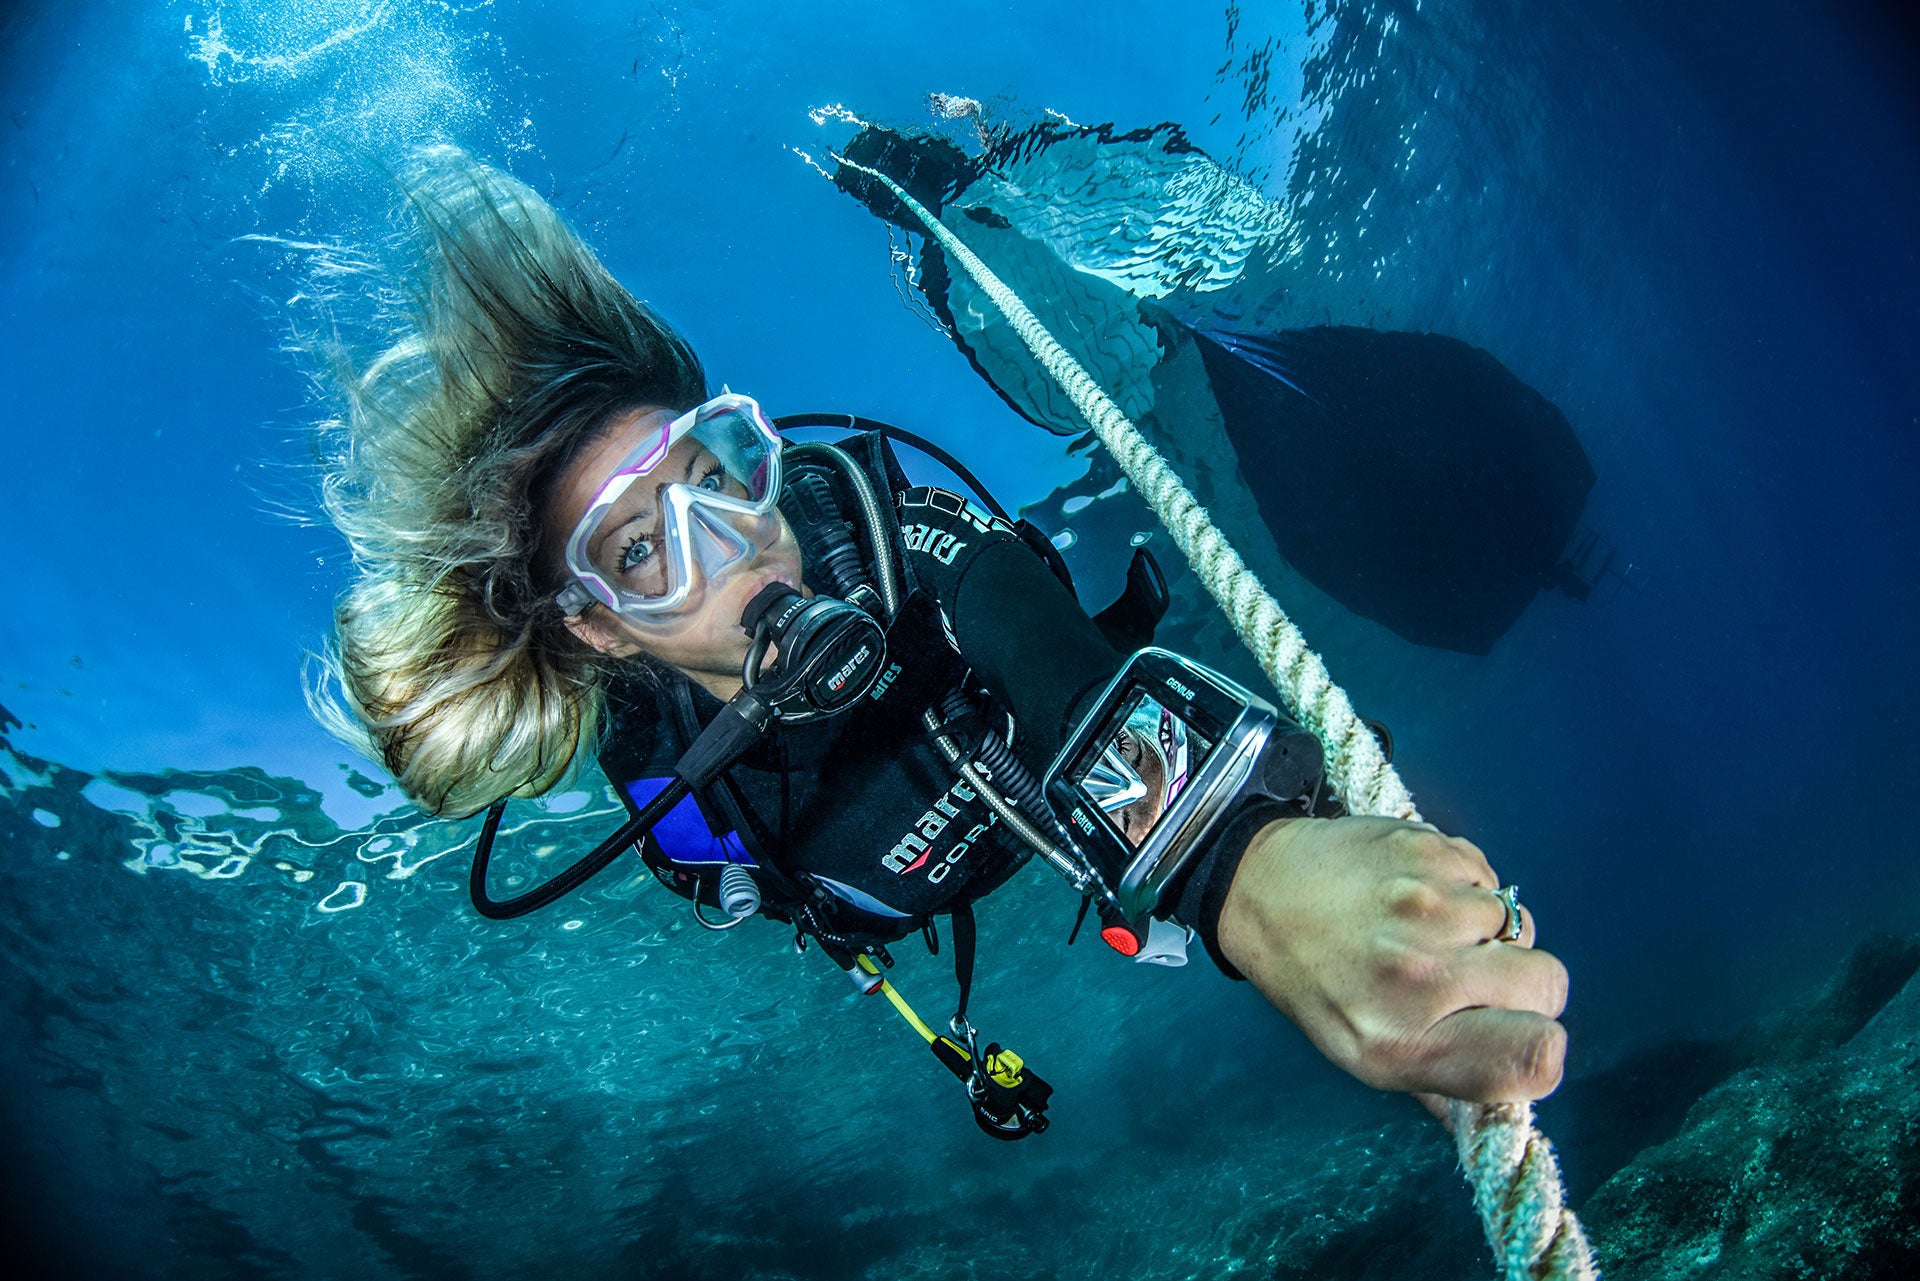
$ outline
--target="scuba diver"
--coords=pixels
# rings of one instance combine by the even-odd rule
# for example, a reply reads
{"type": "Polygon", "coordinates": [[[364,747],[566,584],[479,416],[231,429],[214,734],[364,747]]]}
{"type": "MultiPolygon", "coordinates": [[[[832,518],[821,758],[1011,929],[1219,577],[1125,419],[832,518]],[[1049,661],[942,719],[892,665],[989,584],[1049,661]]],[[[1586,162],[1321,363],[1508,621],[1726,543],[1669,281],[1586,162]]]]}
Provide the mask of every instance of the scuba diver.
{"type": "Polygon", "coordinates": [[[337,343],[327,354],[344,404],[330,434],[322,501],[355,556],[312,703],[324,723],[384,765],[410,799],[436,816],[486,815],[470,879],[475,907],[494,919],[539,910],[634,853],[712,929],[765,916],[835,963],[861,991],[884,993],[964,1086],[981,1129],[1007,1139],[1044,1129],[1047,1083],[967,1022],[976,902],[1036,858],[1069,881],[1117,952],[1177,964],[1193,935],[1227,975],[1247,978],[1336,1064],[1375,1087],[1481,1101],[1536,1099],[1556,1088],[1563,1069],[1566,970],[1534,945],[1534,921],[1476,847],[1423,824],[1344,815],[1322,784],[1318,743],[1263,701],[1203,665],[1150,644],[1166,591],[1150,556],[1136,555],[1122,599],[1089,616],[1046,536],[991,501],[909,482],[893,447],[933,448],[910,433],[845,414],[772,418],[749,396],[712,390],[690,345],[621,285],[553,209],[525,185],[446,146],[423,151],[403,178],[415,231],[399,243],[401,287],[362,257],[331,269],[361,274],[368,298],[411,300],[382,319],[383,351],[361,364],[337,343]],[[581,752],[595,753],[630,820],[546,883],[497,899],[487,869],[505,805],[558,785],[581,752]],[[893,947],[918,936],[937,951],[944,932],[961,990],[947,1034],[933,1029],[885,979],[893,947]],[[800,430],[843,427],[840,440],[798,440],[800,430]]]}

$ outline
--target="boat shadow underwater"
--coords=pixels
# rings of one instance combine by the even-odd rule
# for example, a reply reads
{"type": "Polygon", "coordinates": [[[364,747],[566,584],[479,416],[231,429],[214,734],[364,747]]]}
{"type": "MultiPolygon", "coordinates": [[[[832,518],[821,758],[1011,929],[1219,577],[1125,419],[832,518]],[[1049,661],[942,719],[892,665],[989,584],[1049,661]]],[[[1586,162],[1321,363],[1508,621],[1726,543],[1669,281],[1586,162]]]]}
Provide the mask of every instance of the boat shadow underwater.
{"type": "MultiPolygon", "coordinates": [[[[1488,352],[1450,336],[1338,325],[1278,329],[1258,319],[1269,308],[1234,296],[1262,262],[1283,264],[1289,247],[1286,218],[1168,125],[1126,133],[1048,123],[1017,133],[988,133],[985,150],[973,156],[943,138],[866,125],[844,150],[844,159],[888,173],[994,268],[1172,464],[1257,572],[1281,562],[1344,607],[1419,645],[1484,656],[1544,589],[1585,601],[1601,582],[1634,586],[1610,544],[1582,521],[1596,472],[1565,414],[1488,352]]],[[[973,368],[1022,418],[1090,446],[1086,424],[967,274],[952,272],[940,244],[926,238],[907,277],[973,368]]],[[[1092,476],[1027,509],[1045,525],[1064,532],[1090,499],[1110,493],[1119,473],[1096,462],[1092,476]]],[[[889,190],[848,163],[833,180],[879,218],[912,233],[920,223],[889,190]]]]}

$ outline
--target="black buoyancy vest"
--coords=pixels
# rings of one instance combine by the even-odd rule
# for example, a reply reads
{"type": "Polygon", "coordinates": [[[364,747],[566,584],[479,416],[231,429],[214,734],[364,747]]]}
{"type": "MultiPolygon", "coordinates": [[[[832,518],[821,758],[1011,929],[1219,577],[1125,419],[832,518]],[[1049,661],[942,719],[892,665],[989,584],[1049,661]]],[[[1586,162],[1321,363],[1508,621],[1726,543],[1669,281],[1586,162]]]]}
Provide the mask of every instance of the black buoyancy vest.
{"type": "MultiPolygon", "coordinates": [[[[641,849],[658,876],[674,891],[713,904],[719,872],[729,862],[774,873],[758,877],[768,913],[791,921],[799,904],[809,902],[831,932],[857,942],[892,941],[918,930],[927,919],[995,888],[1024,860],[1024,848],[939,753],[923,721],[923,710],[947,702],[967,676],[937,589],[941,575],[916,572],[919,562],[944,572],[956,546],[1021,538],[1011,527],[954,496],[952,537],[904,539],[893,503],[909,485],[880,435],[867,433],[842,443],[883,497],[885,531],[901,573],[904,600],[888,631],[888,662],[878,683],[854,710],[809,726],[777,726],[716,784],[683,801],[660,822],[641,849]]],[[[676,672],[612,689],[600,763],[634,812],[668,783],[675,762],[722,704],[676,672]]],[[[815,473],[828,481],[840,513],[857,510],[845,480],[823,465],[815,473]]],[[[806,549],[806,519],[819,519],[817,506],[782,503],[806,549]]],[[[809,589],[830,593],[832,584],[815,581],[816,556],[804,566],[809,589]]],[[[863,547],[862,561],[871,576],[872,549],[863,547]]]]}

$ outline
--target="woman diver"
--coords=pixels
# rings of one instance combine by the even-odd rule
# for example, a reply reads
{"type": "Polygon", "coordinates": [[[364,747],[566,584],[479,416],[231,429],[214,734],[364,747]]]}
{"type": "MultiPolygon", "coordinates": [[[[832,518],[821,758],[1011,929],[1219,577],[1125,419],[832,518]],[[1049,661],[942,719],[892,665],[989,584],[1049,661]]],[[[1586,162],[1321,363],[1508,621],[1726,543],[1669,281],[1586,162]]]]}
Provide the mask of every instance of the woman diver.
{"type": "MultiPolygon", "coordinates": [[[[492,807],[484,850],[507,797],[543,794],[590,750],[638,818],[607,844],[598,866],[631,847],[710,924],[759,912],[792,925],[861,981],[889,962],[885,948],[949,914],[964,988],[972,949],[970,903],[1005,881],[1036,848],[1071,875],[1075,862],[1051,847],[1038,776],[1127,668],[1128,630],[1082,612],[1042,536],[954,494],[909,484],[880,431],[830,445],[788,442],[752,399],[711,391],[690,346],[616,281],[555,211],[526,186],[448,147],[422,152],[404,178],[411,220],[398,284],[359,260],[369,298],[406,300],[384,317],[377,356],[359,365],[337,340],[328,352],[344,406],[331,423],[322,501],[355,557],[313,706],[324,723],[385,766],[412,801],[435,815],[464,817],[492,807]]],[[[1243,803],[1212,826],[1151,905],[1150,916],[1192,928],[1227,974],[1246,977],[1335,1063],[1374,1087],[1482,1101],[1538,1099],[1563,1073],[1566,970],[1534,944],[1534,923],[1475,846],[1425,825],[1362,817],[1313,817],[1317,776],[1302,794],[1243,803]]],[[[1117,712],[1106,757],[1124,767],[1126,792],[1087,786],[1130,843],[1191,792],[1187,740],[1134,704],[1117,712]]],[[[540,905],[585,877],[501,903],[487,894],[484,857],[476,862],[475,903],[492,916],[540,905]]],[[[1075,885],[1115,920],[1113,897],[1082,874],[1075,885]]]]}

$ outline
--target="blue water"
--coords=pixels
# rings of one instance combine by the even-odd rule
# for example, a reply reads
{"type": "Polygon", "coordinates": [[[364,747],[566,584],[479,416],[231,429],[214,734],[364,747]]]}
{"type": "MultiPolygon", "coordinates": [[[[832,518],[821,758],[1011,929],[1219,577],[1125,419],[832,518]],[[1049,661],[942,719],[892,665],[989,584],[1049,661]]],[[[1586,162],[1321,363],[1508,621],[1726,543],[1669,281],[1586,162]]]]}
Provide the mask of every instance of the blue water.
{"type": "MultiPolygon", "coordinates": [[[[1306,242],[1273,319],[1443,332],[1484,347],[1565,411],[1599,473],[1586,516],[1633,564],[1637,589],[1539,598],[1487,658],[1418,648],[1320,598],[1295,611],[1363,712],[1394,726],[1402,771],[1430,817],[1481,842],[1574,974],[1572,1083],[1544,1117],[1577,1116],[1581,1074],[1663,1037],[1713,1035],[1806,989],[1869,929],[1920,930],[1910,797],[1916,770],[1920,421],[1920,128],[1913,42],[1894,19],[1807,3],[1363,3],[1296,6],[748,4],[93,3],[0,12],[0,594],[0,703],[14,714],[0,817],[0,1062],[11,1201],[83,1275],[212,1277],[795,1276],[1343,1275],[1315,1243],[1366,1217],[1395,1162],[1446,1149],[1440,1132],[1339,1076],[1253,994],[1199,967],[1151,974],[1064,939],[1071,898],[1035,869],[985,905],[979,1021],[1018,1046],[1060,1090],[1051,1133],[1016,1147],[981,1140],[913,1038],[769,927],[710,937],[660,892],[631,879],[519,924],[486,925],[465,907],[466,828],[425,823],[305,718],[297,674],[348,571],[336,539],[309,523],[314,389],[288,347],[302,243],[365,238],[388,216],[387,166],[420,141],[447,135],[547,192],[631,286],[691,336],[714,376],[782,411],[847,407],[923,431],[965,458],[1010,506],[1041,502],[1086,466],[1007,408],[903,298],[884,229],[809,165],[848,133],[807,113],[832,103],[901,128],[925,126],[928,91],[977,96],[1007,120],[1185,124],[1195,143],[1289,207],[1306,242]]],[[[520,846],[582,842],[612,811],[583,783],[520,846]]],[[[1480,1269],[1463,1190],[1422,1210],[1464,1236],[1458,1276],[1480,1269]]],[[[936,1010],[948,997],[943,962],[910,958],[900,984],[936,1010]]],[[[1073,555],[1095,598],[1129,551],[1080,543],[1073,555]]]]}

